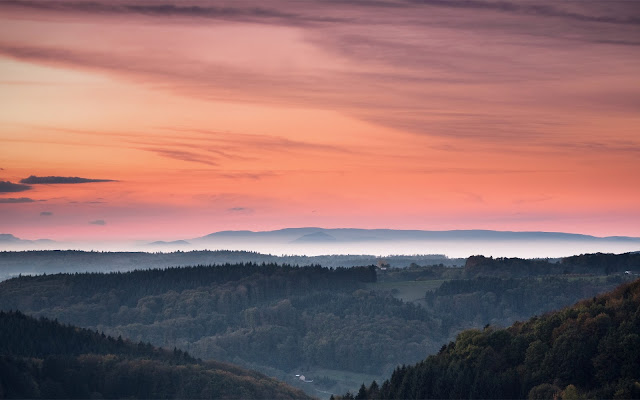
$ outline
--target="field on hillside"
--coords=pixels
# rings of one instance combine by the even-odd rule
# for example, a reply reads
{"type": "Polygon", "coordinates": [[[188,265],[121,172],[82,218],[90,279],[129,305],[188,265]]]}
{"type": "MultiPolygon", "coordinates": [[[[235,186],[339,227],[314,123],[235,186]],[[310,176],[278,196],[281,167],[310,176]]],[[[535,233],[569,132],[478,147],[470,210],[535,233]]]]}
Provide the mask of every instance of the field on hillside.
{"type": "Polygon", "coordinates": [[[424,305],[424,299],[426,291],[432,291],[441,286],[443,282],[448,280],[439,279],[437,280],[420,280],[408,281],[382,282],[368,283],[367,288],[371,290],[391,292],[393,296],[406,302],[409,302],[424,305]]]}

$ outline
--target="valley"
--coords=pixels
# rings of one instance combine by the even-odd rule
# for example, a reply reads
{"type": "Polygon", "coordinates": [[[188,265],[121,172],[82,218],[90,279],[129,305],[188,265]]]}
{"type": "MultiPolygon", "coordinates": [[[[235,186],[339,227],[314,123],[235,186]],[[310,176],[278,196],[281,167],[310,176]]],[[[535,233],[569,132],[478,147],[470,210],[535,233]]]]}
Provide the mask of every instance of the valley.
{"type": "Polygon", "coordinates": [[[319,397],[352,391],[364,382],[383,381],[400,365],[416,363],[435,353],[463,330],[490,325],[500,327],[570,305],[581,299],[593,297],[634,278],[624,272],[637,267],[640,258],[639,254],[601,255],[577,256],[551,262],[544,260],[468,258],[464,267],[413,264],[402,269],[386,264],[344,268],[328,268],[318,265],[303,266],[269,263],[242,263],[163,268],[110,273],[80,272],[19,277],[0,282],[0,310],[21,310],[28,315],[53,319],[111,335],[170,349],[181,349],[199,359],[223,361],[259,371],[319,397]],[[310,382],[301,381],[296,375],[304,375],[310,382]]]}

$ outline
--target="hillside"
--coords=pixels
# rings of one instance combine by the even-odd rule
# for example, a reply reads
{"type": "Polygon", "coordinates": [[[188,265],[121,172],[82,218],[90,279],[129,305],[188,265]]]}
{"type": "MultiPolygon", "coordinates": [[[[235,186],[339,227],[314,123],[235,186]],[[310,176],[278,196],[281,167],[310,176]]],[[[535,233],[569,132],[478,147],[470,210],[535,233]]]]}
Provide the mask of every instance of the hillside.
{"type": "MultiPolygon", "coordinates": [[[[417,362],[434,353],[464,329],[482,327],[489,323],[507,326],[516,321],[572,304],[579,300],[610,290],[630,276],[622,274],[596,277],[587,267],[582,275],[547,275],[556,272],[556,265],[545,262],[547,274],[518,278],[483,276],[481,271],[468,272],[466,268],[447,268],[443,266],[413,266],[405,269],[364,267],[330,269],[317,266],[300,267],[270,264],[232,264],[161,269],[107,274],[95,273],[24,276],[0,282],[0,310],[20,310],[29,315],[56,318],[60,321],[169,348],[177,347],[203,359],[221,360],[258,370],[300,387],[314,395],[324,392],[342,393],[366,381],[388,377],[397,365],[417,362]],[[302,373],[315,382],[302,383],[294,377],[302,373]]],[[[494,260],[506,273],[521,276],[516,267],[523,260],[494,260]]],[[[541,266],[535,273],[544,273],[541,266]]]]}
{"type": "MultiPolygon", "coordinates": [[[[403,366],[396,369],[388,380],[379,386],[375,381],[367,388],[362,386],[356,398],[385,399],[470,398],[559,398],[566,399],[589,398],[640,398],[640,280],[620,286],[610,293],[582,301],[573,306],[516,324],[506,329],[487,327],[482,330],[468,330],[461,333],[455,341],[443,346],[440,352],[413,366],[403,366]]],[[[342,398],[354,398],[351,393],[342,398]]]]}
{"type": "Polygon", "coordinates": [[[254,366],[266,366],[286,371],[311,365],[332,369],[343,369],[372,373],[390,372],[400,360],[414,357],[416,347],[423,352],[437,350],[437,344],[427,334],[440,336],[427,312],[412,304],[406,304],[386,293],[366,290],[365,284],[375,282],[376,275],[374,267],[362,267],[329,269],[318,266],[298,267],[270,264],[227,264],[229,265],[189,267],[107,274],[64,274],[16,278],[0,283],[0,310],[18,309],[35,316],[46,316],[70,323],[167,347],[179,347],[202,358],[217,359],[254,366]],[[386,345],[376,358],[367,357],[373,345],[386,345]]]}
{"type": "Polygon", "coordinates": [[[177,349],[173,351],[163,350],[141,342],[137,344],[88,330],[65,325],[43,318],[37,320],[18,312],[0,312],[0,398],[203,398],[229,399],[234,398],[281,398],[286,399],[307,398],[304,393],[263,375],[227,364],[212,361],[202,362],[177,349]]]}

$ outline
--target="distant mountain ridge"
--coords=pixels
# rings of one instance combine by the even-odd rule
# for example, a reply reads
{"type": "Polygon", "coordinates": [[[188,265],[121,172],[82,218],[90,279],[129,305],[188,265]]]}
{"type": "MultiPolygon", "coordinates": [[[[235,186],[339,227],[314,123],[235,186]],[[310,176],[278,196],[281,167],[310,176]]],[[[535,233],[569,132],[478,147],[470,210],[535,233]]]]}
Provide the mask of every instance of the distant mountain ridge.
{"type": "MultiPolygon", "coordinates": [[[[194,238],[169,241],[161,240],[145,243],[149,246],[166,245],[188,245],[194,243],[221,241],[230,239],[237,240],[259,240],[268,242],[291,243],[306,243],[334,241],[339,242],[416,240],[429,240],[433,241],[444,240],[563,240],[586,241],[631,242],[640,242],[640,237],[620,236],[609,236],[601,237],[583,234],[559,232],[533,231],[504,231],[477,229],[465,230],[445,230],[439,231],[421,230],[340,228],[302,227],[298,228],[286,228],[268,231],[234,230],[229,230],[214,232],[204,236],[194,238]]],[[[8,233],[0,233],[0,244],[52,244],[57,242],[50,239],[38,239],[34,240],[24,239],[8,233]]]]}
{"type": "Polygon", "coordinates": [[[477,254],[498,257],[543,258],[556,258],[597,252],[618,254],[640,250],[640,237],[615,236],[601,237],[574,233],[533,231],[457,230],[440,231],[379,229],[301,227],[267,231],[231,230],[215,232],[196,238],[171,238],[167,240],[102,240],[94,241],[84,240],[74,241],[24,240],[8,233],[0,235],[0,251],[49,250],[61,250],[158,252],[223,250],[248,251],[266,254],[307,256],[372,254],[384,257],[401,254],[413,255],[424,254],[442,254],[452,258],[465,258],[477,254]]]}
{"type": "Polygon", "coordinates": [[[336,241],[336,238],[322,231],[316,232],[304,235],[293,241],[293,243],[305,242],[331,242],[336,241]]]}
{"type": "Polygon", "coordinates": [[[1,233],[0,236],[0,244],[5,243],[10,243],[14,244],[23,243],[25,244],[38,243],[42,244],[55,243],[55,241],[50,239],[40,239],[32,240],[22,239],[15,236],[13,234],[1,233]]]}
{"type": "Polygon", "coordinates": [[[191,244],[187,241],[183,240],[177,240],[173,241],[155,241],[147,244],[150,246],[154,246],[173,245],[182,246],[191,244]]]}
{"type": "Polygon", "coordinates": [[[581,234],[558,232],[530,231],[463,230],[453,230],[439,231],[417,230],[374,229],[340,228],[301,227],[303,228],[287,228],[269,231],[253,231],[245,230],[216,232],[190,240],[195,241],[208,241],[220,239],[258,239],[272,241],[302,242],[325,241],[330,237],[337,241],[404,240],[545,240],[632,241],[640,243],[640,238],[636,237],[619,236],[599,237],[581,234]]]}

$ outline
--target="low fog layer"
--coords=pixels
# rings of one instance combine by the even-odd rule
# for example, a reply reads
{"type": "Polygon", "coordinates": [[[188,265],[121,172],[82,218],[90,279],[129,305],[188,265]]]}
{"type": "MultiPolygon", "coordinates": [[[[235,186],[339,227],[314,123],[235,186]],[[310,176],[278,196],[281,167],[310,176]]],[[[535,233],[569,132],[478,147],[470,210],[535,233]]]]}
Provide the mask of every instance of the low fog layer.
{"type": "Polygon", "coordinates": [[[302,255],[311,256],[335,254],[367,254],[381,256],[404,254],[440,254],[452,258],[464,258],[474,255],[499,257],[542,258],[554,258],[589,253],[622,253],[640,250],[640,238],[618,237],[599,238],[590,236],[559,233],[533,232],[453,231],[434,232],[423,231],[369,230],[347,229],[295,228],[264,232],[238,231],[217,232],[203,237],[171,241],[58,242],[43,240],[23,240],[13,237],[0,243],[0,250],[11,250],[71,249],[78,250],[164,252],[202,250],[243,250],[275,255],[302,255]]]}

